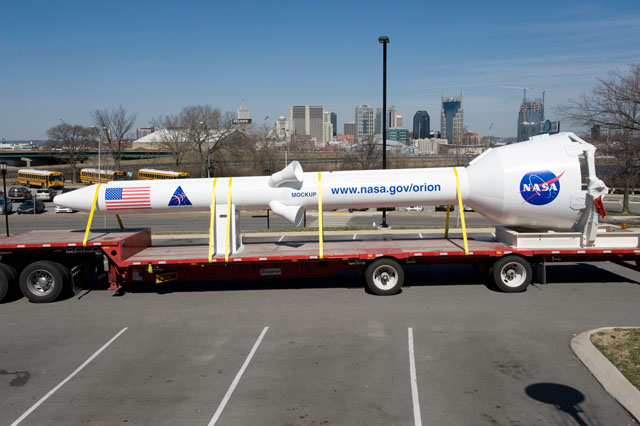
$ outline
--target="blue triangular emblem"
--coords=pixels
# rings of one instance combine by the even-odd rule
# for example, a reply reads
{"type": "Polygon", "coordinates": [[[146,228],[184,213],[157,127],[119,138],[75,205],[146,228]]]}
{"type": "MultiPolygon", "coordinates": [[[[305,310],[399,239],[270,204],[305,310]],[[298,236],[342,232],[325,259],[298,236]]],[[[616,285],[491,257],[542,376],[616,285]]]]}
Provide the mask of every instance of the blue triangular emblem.
{"type": "Polygon", "coordinates": [[[168,205],[169,206],[188,206],[192,205],[192,204],[180,186],[175,190],[175,191],[168,205]]]}

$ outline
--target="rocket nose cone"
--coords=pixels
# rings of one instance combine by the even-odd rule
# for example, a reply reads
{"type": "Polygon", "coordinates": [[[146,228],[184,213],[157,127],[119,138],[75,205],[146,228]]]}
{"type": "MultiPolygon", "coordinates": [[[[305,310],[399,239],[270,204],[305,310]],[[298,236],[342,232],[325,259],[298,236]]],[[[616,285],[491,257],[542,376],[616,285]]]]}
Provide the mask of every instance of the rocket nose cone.
{"type": "Polygon", "coordinates": [[[90,186],[77,189],[58,195],[53,200],[54,204],[80,211],[90,211],[95,193],[97,185],[92,185],[90,186]]]}

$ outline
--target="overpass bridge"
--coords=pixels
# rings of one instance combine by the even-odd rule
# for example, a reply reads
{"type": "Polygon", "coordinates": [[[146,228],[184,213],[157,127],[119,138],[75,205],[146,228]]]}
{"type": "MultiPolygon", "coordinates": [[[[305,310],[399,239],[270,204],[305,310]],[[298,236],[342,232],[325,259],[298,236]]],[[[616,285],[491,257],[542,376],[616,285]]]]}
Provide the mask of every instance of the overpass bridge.
{"type": "MultiPolygon", "coordinates": [[[[57,150],[0,150],[0,161],[6,162],[10,165],[20,167],[41,166],[45,165],[67,163],[69,157],[66,152],[57,150]]],[[[123,150],[120,157],[124,160],[129,159],[141,159],[150,158],[167,157],[171,155],[169,151],[151,150],[123,150]]],[[[80,157],[83,161],[89,158],[99,157],[97,149],[82,153],[80,157]]],[[[111,153],[102,152],[100,157],[111,158],[111,153]]]]}

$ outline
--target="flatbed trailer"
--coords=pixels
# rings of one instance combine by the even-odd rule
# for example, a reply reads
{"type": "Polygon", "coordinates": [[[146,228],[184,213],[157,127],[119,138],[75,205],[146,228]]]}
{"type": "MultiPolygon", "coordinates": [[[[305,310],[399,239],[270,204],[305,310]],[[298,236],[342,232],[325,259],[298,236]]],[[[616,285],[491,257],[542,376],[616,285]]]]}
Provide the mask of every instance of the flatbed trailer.
{"type": "Polygon", "coordinates": [[[0,240],[0,301],[10,291],[19,289],[32,302],[52,302],[84,276],[104,265],[112,290],[128,283],[163,283],[171,281],[203,281],[241,279],[318,277],[332,275],[350,269],[356,269],[364,274],[368,288],[377,295],[396,294],[404,283],[403,266],[413,264],[470,264],[480,270],[489,272],[498,288],[506,292],[521,292],[531,283],[535,269],[539,281],[545,282],[545,264],[553,262],[579,261],[584,262],[610,261],[640,271],[639,232],[603,227],[595,247],[581,247],[575,243],[580,233],[525,233],[499,227],[492,236],[445,238],[412,238],[406,235],[383,234],[366,236],[362,239],[348,239],[307,241],[304,237],[294,241],[246,242],[238,252],[209,255],[211,247],[205,244],[173,244],[151,245],[151,229],[94,230],[88,233],[74,230],[47,231],[41,230],[24,233],[0,240]]]}

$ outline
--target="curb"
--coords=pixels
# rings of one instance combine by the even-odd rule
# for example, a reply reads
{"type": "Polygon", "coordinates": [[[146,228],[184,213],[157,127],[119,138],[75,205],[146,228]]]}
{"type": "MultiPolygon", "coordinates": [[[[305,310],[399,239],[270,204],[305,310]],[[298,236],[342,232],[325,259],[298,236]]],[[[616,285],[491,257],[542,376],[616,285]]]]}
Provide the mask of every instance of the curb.
{"type": "Polygon", "coordinates": [[[635,419],[636,421],[640,421],[640,391],[633,386],[607,358],[591,343],[590,336],[594,333],[604,330],[609,330],[613,328],[632,328],[630,327],[605,327],[583,332],[572,338],[570,344],[573,351],[580,360],[610,395],[614,397],[635,419]]]}

